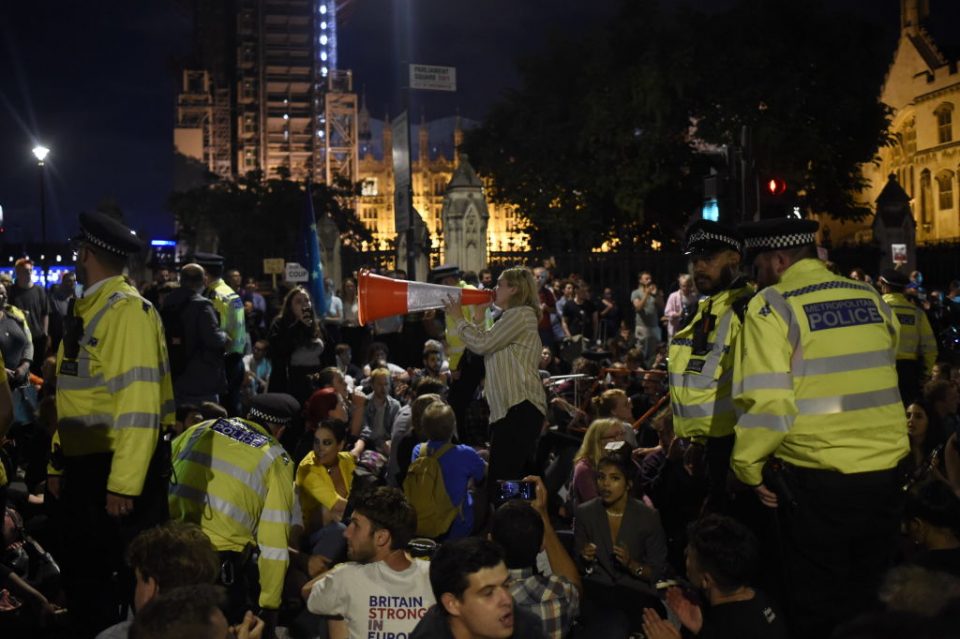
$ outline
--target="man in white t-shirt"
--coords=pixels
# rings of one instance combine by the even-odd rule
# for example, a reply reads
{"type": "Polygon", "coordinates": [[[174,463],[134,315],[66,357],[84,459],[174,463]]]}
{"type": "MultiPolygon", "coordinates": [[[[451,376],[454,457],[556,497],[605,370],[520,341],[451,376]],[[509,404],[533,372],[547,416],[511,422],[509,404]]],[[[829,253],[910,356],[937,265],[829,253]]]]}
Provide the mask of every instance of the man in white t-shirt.
{"type": "Polygon", "coordinates": [[[343,616],[351,638],[408,636],[426,612],[435,602],[429,578],[429,563],[412,559],[404,551],[416,528],[416,514],[402,492],[394,488],[381,487],[359,496],[345,533],[349,562],[340,565],[305,585],[302,591],[309,611],[315,614],[343,616]]]}

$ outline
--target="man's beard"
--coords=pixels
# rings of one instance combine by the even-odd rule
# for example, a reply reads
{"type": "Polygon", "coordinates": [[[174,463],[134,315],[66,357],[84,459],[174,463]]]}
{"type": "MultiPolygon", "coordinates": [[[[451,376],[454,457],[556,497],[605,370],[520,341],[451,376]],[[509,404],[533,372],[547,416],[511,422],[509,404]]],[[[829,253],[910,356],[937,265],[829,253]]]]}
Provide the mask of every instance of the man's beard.
{"type": "Polygon", "coordinates": [[[694,275],[694,279],[698,292],[705,295],[710,296],[726,289],[733,283],[737,276],[737,272],[733,266],[729,265],[723,267],[719,276],[717,279],[711,279],[707,282],[701,283],[705,276],[699,276],[694,275]]]}

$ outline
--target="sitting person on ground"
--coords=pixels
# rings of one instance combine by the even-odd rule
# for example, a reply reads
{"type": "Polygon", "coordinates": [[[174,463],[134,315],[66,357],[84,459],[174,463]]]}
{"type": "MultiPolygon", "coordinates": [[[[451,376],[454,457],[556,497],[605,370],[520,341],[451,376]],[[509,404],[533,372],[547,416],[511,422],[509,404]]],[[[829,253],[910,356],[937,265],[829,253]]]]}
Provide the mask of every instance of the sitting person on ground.
{"type": "MultiPolygon", "coordinates": [[[[427,407],[436,402],[445,403],[440,394],[428,393],[415,398],[410,406],[409,429],[397,444],[397,449],[399,468],[394,480],[395,486],[402,487],[410,465],[414,450],[420,443],[428,441],[428,437],[422,428],[422,416],[427,407]]],[[[393,454],[393,449],[391,449],[391,457],[393,454]]]]}
{"type": "Polygon", "coordinates": [[[667,570],[667,545],[659,514],[636,499],[629,497],[632,485],[629,453],[620,452],[604,455],[597,464],[598,497],[580,505],[576,510],[574,531],[576,552],[579,557],[585,592],[582,620],[586,636],[623,637],[640,630],[643,622],[642,608],[646,607],[661,608],[655,585],[667,570]]]}
{"type": "Polygon", "coordinates": [[[417,534],[428,537],[442,537],[453,539],[468,536],[473,532],[474,520],[474,496],[470,488],[482,482],[486,473],[486,464],[473,448],[465,445],[454,445],[451,440],[455,429],[456,419],[452,408],[447,403],[435,402],[425,408],[422,418],[422,427],[428,442],[417,445],[412,454],[410,466],[403,485],[404,491],[418,515],[417,534]],[[428,471],[430,458],[437,461],[442,479],[442,486],[436,486],[436,476],[428,471]],[[431,519],[431,513],[436,519],[431,519]]]}
{"type": "Polygon", "coordinates": [[[903,531],[919,551],[911,557],[911,562],[928,569],[948,572],[960,578],[960,499],[946,483],[935,479],[931,479],[914,485],[908,492],[903,517],[903,531]]]}
{"type": "MultiPolygon", "coordinates": [[[[389,485],[402,486],[403,476],[409,463],[411,447],[406,449],[406,454],[398,456],[399,443],[411,430],[411,420],[412,408],[411,403],[401,407],[392,426],[390,454],[388,459],[387,474],[389,485]]],[[[446,397],[448,389],[447,385],[442,380],[431,377],[424,377],[413,386],[414,398],[429,394],[435,394],[442,398],[446,397]]]]}
{"type": "Polygon", "coordinates": [[[383,454],[389,454],[389,449],[392,426],[400,408],[400,402],[390,395],[391,389],[391,374],[386,368],[377,368],[370,373],[372,392],[368,395],[365,409],[363,437],[366,441],[366,450],[376,450],[383,454]]]}
{"type": "MultiPolygon", "coordinates": [[[[652,449],[635,449],[633,453],[634,459],[640,462],[640,472],[641,488],[645,488],[655,483],[666,466],[671,447],[676,438],[673,422],[673,408],[668,404],[654,415],[650,420],[651,426],[658,436],[659,440],[658,446],[652,449]]],[[[675,449],[674,455],[678,454],[675,449]]]]}
{"type": "Polygon", "coordinates": [[[313,448],[313,437],[319,425],[326,420],[334,420],[350,423],[346,435],[346,448],[355,459],[359,459],[365,448],[365,441],[359,436],[362,431],[353,431],[354,421],[348,422],[348,416],[345,405],[336,389],[332,387],[324,387],[314,392],[308,400],[304,408],[305,425],[304,432],[297,446],[294,456],[295,461],[303,459],[313,448]]]}
{"type": "Polygon", "coordinates": [[[381,487],[357,495],[355,507],[345,532],[349,562],[340,564],[303,587],[302,594],[311,613],[330,616],[341,615],[350,637],[366,637],[370,633],[379,632],[381,636],[408,636],[434,601],[429,578],[429,563],[410,559],[405,550],[416,529],[416,513],[400,490],[381,487]]]}
{"type": "Polygon", "coordinates": [[[222,588],[206,584],[179,587],[164,593],[151,600],[136,616],[130,628],[129,639],[200,639],[260,639],[265,636],[264,622],[248,610],[240,624],[230,627],[221,609],[224,599],[222,588]]]}
{"type": "Polygon", "coordinates": [[[569,635],[573,622],[578,616],[582,583],[576,565],[564,547],[552,525],[547,510],[547,490],[540,477],[528,476],[523,480],[536,482],[536,496],[534,501],[511,500],[499,507],[493,517],[490,536],[503,550],[511,581],[509,588],[516,607],[530,611],[541,620],[545,636],[549,639],[561,639],[569,635]],[[540,551],[545,551],[551,574],[543,575],[537,567],[537,558],[540,551]]]}
{"type": "Polygon", "coordinates": [[[504,561],[503,551],[493,542],[476,536],[443,543],[430,563],[429,577],[436,604],[430,608],[411,634],[409,639],[482,639],[493,638],[542,639],[544,636],[540,620],[530,612],[519,606],[515,606],[509,588],[511,577],[504,561]]]}
{"type": "Polygon", "coordinates": [[[617,418],[604,418],[595,420],[590,426],[584,436],[580,448],[574,457],[572,488],[573,507],[575,507],[597,497],[598,493],[597,482],[598,462],[604,454],[605,446],[610,443],[624,440],[622,424],[617,418]]]}
{"type": "Polygon", "coordinates": [[[913,484],[929,477],[946,478],[945,452],[946,436],[939,418],[922,399],[917,399],[907,406],[906,412],[907,426],[910,445],[910,454],[905,461],[908,474],[908,483],[913,484]]]}
{"type": "Polygon", "coordinates": [[[303,527],[308,537],[307,544],[312,555],[320,555],[334,562],[342,553],[344,548],[343,533],[346,526],[341,522],[347,506],[356,460],[350,453],[345,451],[347,425],[343,420],[328,419],[321,422],[314,433],[314,449],[305,456],[298,466],[295,479],[296,488],[303,514],[303,527]]]}
{"type": "MultiPolygon", "coordinates": [[[[690,525],[688,533],[689,544],[686,553],[686,572],[691,584],[709,605],[705,609],[685,596],[680,588],[672,587],[667,592],[667,604],[688,631],[699,638],[716,639],[787,639],[787,627],[783,618],[765,595],[749,585],[759,559],[756,539],[746,527],[731,518],[718,515],[709,515],[690,525]]],[[[650,608],[645,613],[644,631],[648,639],[680,639],[681,633],[650,608]]]]}
{"type": "MultiPolygon", "coordinates": [[[[135,586],[133,602],[134,611],[139,614],[149,602],[161,594],[186,586],[215,583],[220,570],[220,562],[216,550],[208,537],[198,525],[184,522],[172,521],[163,525],[143,531],[134,538],[127,549],[127,562],[135,574],[135,586]]],[[[133,620],[126,620],[108,628],[97,635],[97,639],[126,639],[133,620]]]]}
{"type": "Polygon", "coordinates": [[[605,390],[602,394],[591,399],[596,418],[616,418],[622,422],[624,433],[623,439],[635,449],[638,445],[636,433],[633,428],[632,401],[623,389],[616,388],[605,390]]]}

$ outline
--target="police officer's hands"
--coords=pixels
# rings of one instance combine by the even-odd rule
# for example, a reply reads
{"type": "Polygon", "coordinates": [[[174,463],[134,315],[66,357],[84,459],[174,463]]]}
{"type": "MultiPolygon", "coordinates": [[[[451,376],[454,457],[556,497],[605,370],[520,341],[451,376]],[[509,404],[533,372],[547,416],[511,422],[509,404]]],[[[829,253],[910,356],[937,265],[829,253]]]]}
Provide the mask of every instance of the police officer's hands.
{"type": "Polygon", "coordinates": [[[778,508],[778,499],[777,494],[767,488],[763,483],[753,488],[755,492],[763,505],[770,508],[778,508]]]}
{"type": "Polygon", "coordinates": [[[133,499],[129,497],[108,492],[106,496],[106,509],[109,516],[116,518],[124,517],[132,513],[133,509],[133,499]]]}

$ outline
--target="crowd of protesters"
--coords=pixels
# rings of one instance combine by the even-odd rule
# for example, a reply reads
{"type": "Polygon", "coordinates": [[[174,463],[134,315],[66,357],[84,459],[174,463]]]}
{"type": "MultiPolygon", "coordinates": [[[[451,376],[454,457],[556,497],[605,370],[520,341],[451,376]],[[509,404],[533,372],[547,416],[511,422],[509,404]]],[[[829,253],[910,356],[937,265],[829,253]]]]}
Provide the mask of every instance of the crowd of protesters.
{"type": "MultiPolygon", "coordinates": [[[[143,298],[127,314],[144,314],[161,327],[159,385],[169,372],[170,398],[155,422],[159,441],[138,459],[148,470],[142,494],[127,501],[109,478],[103,507],[118,526],[112,547],[90,541],[68,496],[93,469],[70,457],[62,394],[83,389],[67,366],[105,341],[90,325],[75,326],[75,306],[91,294],[91,273],[98,273],[97,250],[114,229],[86,220],[81,291],[70,274],[48,291],[30,283],[31,261],[17,261],[16,282],[0,282],[6,379],[0,394],[0,419],[10,426],[3,439],[3,552],[0,561],[0,633],[4,636],[124,637],[223,636],[264,637],[771,637],[801,636],[790,589],[812,587],[791,576],[776,516],[724,467],[718,488],[708,443],[675,431],[668,352],[708,298],[692,272],[658,283],[649,272],[638,273],[636,290],[618,291],[542,264],[469,273],[447,265],[431,271],[430,280],[452,287],[444,308],[359,325],[356,274],[339,283],[325,280],[326,299],[316,301],[303,286],[273,289],[228,268],[231,256],[188,255],[179,269],[156,267],[153,281],[121,292],[143,298]],[[454,291],[464,286],[492,290],[491,305],[462,308],[454,291]],[[146,515],[154,467],[169,504],[146,515]],[[102,576],[95,567],[113,562],[121,567],[102,576]]],[[[928,290],[919,272],[869,275],[856,268],[847,275],[917,310],[936,337],[916,364],[897,364],[909,452],[897,469],[903,500],[897,504],[903,535],[888,551],[883,580],[870,586],[872,597],[827,629],[838,637],[948,637],[960,618],[960,366],[960,281],[928,290]]]]}

